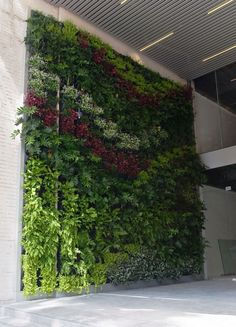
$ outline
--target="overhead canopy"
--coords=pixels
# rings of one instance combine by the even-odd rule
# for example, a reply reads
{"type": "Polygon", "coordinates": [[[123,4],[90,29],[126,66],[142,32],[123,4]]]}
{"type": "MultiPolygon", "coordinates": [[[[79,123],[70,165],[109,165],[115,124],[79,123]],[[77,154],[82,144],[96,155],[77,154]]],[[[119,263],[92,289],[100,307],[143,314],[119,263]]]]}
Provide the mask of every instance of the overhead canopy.
{"type": "Polygon", "coordinates": [[[140,52],[141,48],[145,54],[155,61],[162,64],[183,78],[190,80],[205,74],[216,69],[227,65],[235,61],[236,57],[236,1],[232,0],[213,0],[209,1],[203,0],[95,0],[47,0],[49,3],[66,8],[131,46],[140,52]],[[222,52],[224,53],[203,62],[203,60],[222,52]],[[155,42],[155,44],[145,49],[144,48],[155,42]]]}

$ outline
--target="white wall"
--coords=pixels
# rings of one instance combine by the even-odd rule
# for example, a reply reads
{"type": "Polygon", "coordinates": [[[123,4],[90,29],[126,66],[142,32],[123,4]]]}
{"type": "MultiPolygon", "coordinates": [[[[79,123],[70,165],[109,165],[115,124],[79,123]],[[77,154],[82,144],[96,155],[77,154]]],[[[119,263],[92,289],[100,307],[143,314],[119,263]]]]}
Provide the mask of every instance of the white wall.
{"type": "Polygon", "coordinates": [[[61,20],[67,19],[71,20],[79,26],[100,37],[121,53],[131,56],[153,70],[159,72],[164,76],[183,83],[184,81],[173,73],[144,56],[142,56],[133,49],[115,39],[79,18],[64,10],[52,6],[42,0],[0,0],[0,70],[1,74],[0,83],[0,120],[1,124],[0,131],[0,302],[14,301],[20,289],[20,248],[21,222],[20,218],[22,201],[21,202],[22,191],[20,184],[21,180],[20,176],[22,157],[22,147],[19,139],[13,140],[9,137],[14,128],[14,123],[16,116],[16,108],[23,104],[25,72],[25,58],[26,52],[24,43],[24,39],[26,31],[26,25],[25,21],[29,15],[30,9],[36,9],[42,11],[46,14],[50,14],[61,20]]]}
{"type": "Polygon", "coordinates": [[[200,157],[203,164],[205,165],[206,169],[212,169],[225,166],[232,165],[236,163],[236,145],[229,147],[201,154],[200,157]]]}
{"type": "Polygon", "coordinates": [[[223,190],[208,186],[204,186],[201,190],[203,200],[205,204],[207,210],[205,212],[206,221],[205,224],[205,234],[206,240],[210,243],[206,250],[205,256],[206,256],[206,268],[207,278],[215,277],[223,275],[224,272],[219,249],[218,241],[219,239],[230,240],[236,240],[236,192],[227,192],[223,190]]]}
{"type": "Polygon", "coordinates": [[[197,151],[200,153],[204,153],[235,145],[236,145],[236,115],[223,108],[216,103],[197,93],[195,93],[194,105],[195,113],[195,131],[197,146],[197,151]]]}
{"type": "Polygon", "coordinates": [[[11,141],[10,134],[14,128],[15,115],[16,109],[22,102],[24,79],[24,69],[20,68],[24,66],[24,49],[21,44],[22,36],[25,32],[25,27],[21,19],[15,17],[12,11],[14,6],[11,1],[0,0],[0,70],[1,74],[0,83],[0,120],[1,124],[0,131],[0,300],[10,300],[14,299],[16,290],[16,259],[17,241],[18,223],[19,183],[20,169],[19,165],[21,148],[19,140],[11,141]]]}
{"type": "MultiPolygon", "coordinates": [[[[15,300],[17,290],[19,290],[19,258],[18,254],[20,250],[19,244],[20,228],[20,211],[21,203],[20,176],[22,156],[22,148],[20,140],[12,140],[10,135],[14,128],[14,124],[16,117],[16,108],[22,105],[23,101],[25,73],[25,47],[23,42],[26,31],[26,25],[25,20],[28,16],[28,6],[26,1],[0,0],[0,70],[1,74],[0,83],[0,120],[1,124],[0,131],[0,302],[6,302],[15,300]]],[[[53,13],[53,9],[47,5],[34,0],[33,3],[39,8],[53,13]]],[[[54,10],[55,14],[58,12],[54,10]]]]}

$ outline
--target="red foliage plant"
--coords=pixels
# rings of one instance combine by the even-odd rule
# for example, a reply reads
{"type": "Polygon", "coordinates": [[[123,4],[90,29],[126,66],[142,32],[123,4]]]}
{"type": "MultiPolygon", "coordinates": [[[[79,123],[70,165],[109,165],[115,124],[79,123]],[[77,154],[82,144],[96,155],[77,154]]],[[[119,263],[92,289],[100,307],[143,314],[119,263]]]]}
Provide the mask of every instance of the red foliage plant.
{"type": "Polygon", "coordinates": [[[75,130],[75,134],[77,138],[88,138],[90,135],[89,128],[88,124],[84,123],[80,123],[82,124],[77,125],[75,130]]]}
{"type": "MultiPolygon", "coordinates": [[[[116,84],[117,88],[124,90],[127,98],[130,99],[137,99],[139,105],[143,106],[154,107],[156,108],[159,105],[161,97],[156,94],[150,94],[140,93],[133,84],[133,83],[124,79],[118,72],[115,65],[105,60],[106,49],[103,48],[94,50],[92,56],[92,60],[97,64],[101,64],[104,70],[104,72],[111,76],[117,77],[117,81],[116,84]]],[[[174,99],[178,97],[184,97],[188,101],[192,101],[192,90],[191,86],[187,85],[183,89],[179,90],[173,90],[168,93],[168,98],[172,98],[174,99]]],[[[82,47],[86,47],[89,45],[85,42],[82,47]]]]}
{"type": "Polygon", "coordinates": [[[85,37],[80,37],[79,40],[80,45],[83,49],[87,49],[89,47],[89,43],[88,39],[84,38],[85,37]]]}
{"type": "Polygon", "coordinates": [[[147,164],[146,162],[142,165],[137,155],[130,153],[126,153],[122,151],[117,151],[113,148],[114,149],[109,149],[105,146],[101,140],[93,136],[89,130],[89,126],[85,123],[80,123],[76,128],[76,137],[85,139],[85,146],[91,149],[93,154],[102,158],[107,169],[111,170],[114,169],[122,175],[132,178],[136,177],[140,171],[146,168],[147,164]]]}
{"type": "Polygon", "coordinates": [[[138,94],[138,93],[134,86],[131,82],[127,81],[120,77],[119,77],[117,81],[117,87],[122,89],[125,90],[128,98],[136,97],[138,94]]]}
{"type": "MultiPolygon", "coordinates": [[[[128,153],[122,151],[118,151],[113,148],[111,149],[107,148],[100,139],[93,136],[89,129],[89,125],[87,123],[83,123],[77,124],[78,115],[77,112],[71,109],[68,115],[60,115],[60,129],[62,133],[75,135],[77,138],[81,138],[85,140],[85,146],[91,149],[93,154],[102,158],[107,169],[111,170],[115,169],[120,174],[127,177],[131,178],[135,178],[141,170],[147,168],[147,162],[141,164],[140,160],[136,154],[128,153]]],[[[36,113],[43,121],[45,125],[49,127],[55,125],[57,120],[58,114],[56,110],[50,109],[44,109],[40,108],[36,113]]]]}
{"type": "Polygon", "coordinates": [[[33,91],[29,91],[26,95],[24,102],[25,105],[32,107],[32,106],[41,107],[46,104],[46,99],[38,96],[36,95],[35,94],[33,91]]]}
{"type": "Polygon", "coordinates": [[[115,76],[117,75],[117,71],[115,65],[112,64],[108,62],[104,61],[102,64],[104,71],[111,76],[115,76]]]}
{"type": "Polygon", "coordinates": [[[140,105],[155,107],[159,105],[159,101],[160,101],[157,95],[140,94],[138,96],[138,100],[140,105]]]}
{"type": "Polygon", "coordinates": [[[60,117],[60,128],[63,133],[68,134],[74,134],[76,129],[76,127],[75,123],[78,117],[78,116],[77,112],[72,109],[70,109],[68,115],[65,115],[61,114],[60,117]]]}
{"type": "Polygon", "coordinates": [[[40,108],[36,113],[36,115],[42,119],[44,123],[45,126],[50,127],[51,127],[56,124],[58,115],[58,112],[54,109],[48,109],[40,108]]]}
{"type": "Polygon", "coordinates": [[[100,64],[104,61],[105,57],[106,50],[103,48],[99,49],[96,49],[94,52],[93,50],[92,59],[96,64],[100,64]]]}

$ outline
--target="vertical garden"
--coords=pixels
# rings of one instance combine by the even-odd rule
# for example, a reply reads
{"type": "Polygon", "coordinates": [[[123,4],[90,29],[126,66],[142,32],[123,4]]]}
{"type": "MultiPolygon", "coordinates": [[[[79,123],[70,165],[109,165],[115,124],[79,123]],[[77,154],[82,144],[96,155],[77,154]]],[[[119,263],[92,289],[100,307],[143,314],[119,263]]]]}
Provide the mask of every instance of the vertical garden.
{"type": "Polygon", "coordinates": [[[23,283],[26,296],[38,292],[51,293],[57,290],[65,292],[88,290],[91,284],[98,286],[108,282],[117,284],[143,279],[177,278],[183,274],[197,273],[201,270],[203,251],[203,241],[201,235],[203,224],[202,208],[197,189],[201,183],[203,170],[195,150],[193,127],[192,93],[190,88],[182,86],[164,78],[142,66],[133,60],[118,53],[98,38],[79,29],[69,22],[60,22],[51,17],[34,11],[29,19],[26,41],[29,50],[28,71],[28,85],[24,106],[18,109],[17,129],[14,134],[20,133],[25,144],[26,162],[24,182],[23,237],[23,283]]]}

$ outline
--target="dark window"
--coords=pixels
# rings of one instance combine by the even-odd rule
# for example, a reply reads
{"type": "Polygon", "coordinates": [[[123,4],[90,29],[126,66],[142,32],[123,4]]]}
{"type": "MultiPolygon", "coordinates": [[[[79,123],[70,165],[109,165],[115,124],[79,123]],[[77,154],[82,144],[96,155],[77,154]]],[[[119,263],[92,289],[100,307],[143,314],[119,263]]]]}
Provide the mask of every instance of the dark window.
{"type": "Polygon", "coordinates": [[[206,97],[218,103],[222,106],[236,113],[236,63],[234,63],[217,70],[205,75],[198,78],[194,80],[195,86],[196,91],[206,97]]]}
{"type": "Polygon", "coordinates": [[[219,188],[224,189],[229,186],[230,186],[232,191],[236,191],[236,164],[232,165],[231,165],[213,169],[210,169],[206,171],[207,179],[207,184],[211,186],[219,188]]]}
{"type": "Polygon", "coordinates": [[[194,80],[195,84],[195,88],[197,92],[213,100],[213,101],[217,101],[216,80],[215,82],[215,72],[213,72],[198,78],[194,80]]]}
{"type": "Polygon", "coordinates": [[[217,76],[218,96],[220,105],[221,105],[235,112],[236,110],[236,63],[229,65],[221,69],[220,69],[216,72],[217,76]]]}

